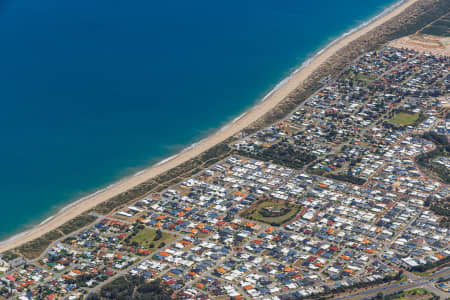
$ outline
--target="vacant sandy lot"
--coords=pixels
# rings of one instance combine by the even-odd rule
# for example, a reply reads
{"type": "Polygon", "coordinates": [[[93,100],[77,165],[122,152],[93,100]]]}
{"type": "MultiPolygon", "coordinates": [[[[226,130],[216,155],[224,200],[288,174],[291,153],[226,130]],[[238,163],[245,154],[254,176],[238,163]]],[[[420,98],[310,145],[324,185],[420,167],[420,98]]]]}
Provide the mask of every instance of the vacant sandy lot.
{"type": "Polygon", "coordinates": [[[414,35],[406,36],[391,42],[390,45],[394,47],[411,49],[422,52],[430,53],[436,55],[450,56],[450,38],[428,35],[416,34],[414,35]]]}

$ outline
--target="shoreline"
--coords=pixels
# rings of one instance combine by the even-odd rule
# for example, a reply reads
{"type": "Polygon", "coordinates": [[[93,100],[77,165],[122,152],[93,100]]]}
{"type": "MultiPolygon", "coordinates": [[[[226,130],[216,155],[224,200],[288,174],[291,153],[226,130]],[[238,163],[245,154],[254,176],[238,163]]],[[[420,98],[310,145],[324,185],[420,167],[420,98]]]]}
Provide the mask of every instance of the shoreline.
{"type": "Polygon", "coordinates": [[[65,206],[55,214],[29,229],[4,240],[0,242],[0,253],[19,246],[27,242],[35,239],[52,230],[53,230],[86,211],[91,209],[113,197],[157,176],[191,159],[239,132],[266,114],[281,102],[325,62],[343,47],[403,12],[407,8],[420,0],[400,0],[367,21],[344,33],[320,49],[283,79],[252,107],[208,136],[190,145],[174,155],[168,157],[153,165],[110,184],[65,206]]]}

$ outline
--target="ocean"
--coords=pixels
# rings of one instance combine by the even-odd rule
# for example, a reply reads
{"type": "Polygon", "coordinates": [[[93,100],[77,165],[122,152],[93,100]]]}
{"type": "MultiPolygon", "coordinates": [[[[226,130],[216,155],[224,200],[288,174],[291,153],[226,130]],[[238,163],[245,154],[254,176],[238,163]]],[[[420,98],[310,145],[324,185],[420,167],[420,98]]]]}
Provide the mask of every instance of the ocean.
{"type": "Polygon", "coordinates": [[[68,204],[76,200],[176,153],[213,132],[247,110],[303,62],[334,39],[378,14],[393,4],[395,0],[322,0],[318,1],[230,0],[226,1],[82,0],[72,1],[50,0],[0,0],[0,132],[2,140],[0,151],[0,199],[2,215],[0,223],[0,239],[5,239],[43,221],[68,204]]]}

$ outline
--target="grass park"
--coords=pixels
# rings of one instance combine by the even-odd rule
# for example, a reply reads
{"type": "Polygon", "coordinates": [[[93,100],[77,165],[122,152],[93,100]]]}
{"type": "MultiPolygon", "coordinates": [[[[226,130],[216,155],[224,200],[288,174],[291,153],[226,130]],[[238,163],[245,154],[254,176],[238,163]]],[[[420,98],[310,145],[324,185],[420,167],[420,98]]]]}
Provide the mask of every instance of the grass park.
{"type": "Polygon", "coordinates": [[[373,75],[368,75],[361,73],[355,73],[352,71],[351,71],[344,75],[344,78],[351,80],[355,85],[359,83],[360,84],[364,85],[368,85],[370,82],[374,81],[377,77],[373,75]]]}
{"type": "Polygon", "coordinates": [[[257,205],[251,208],[242,215],[249,219],[265,223],[276,226],[282,225],[292,219],[300,212],[301,208],[299,205],[293,204],[286,202],[280,202],[276,201],[264,200],[265,201],[260,201],[257,205]]]}
{"type": "Polygon", "coordinates": [[[138,230],[135,235],[131,235],[126,241],[128,245],[135,247],[141,247],[149,249],[155,249],[160,248],[169,243],[174,239],[174,235],[162,231],[146,228],[138,230]]]}
{"type": "Polygon", "coordinates": [[[402,112],[395,114],[389,121],[400,126],[406,126],[411,125],[418,120],[419,116],[419,114],[414,114],[402,112]]]}

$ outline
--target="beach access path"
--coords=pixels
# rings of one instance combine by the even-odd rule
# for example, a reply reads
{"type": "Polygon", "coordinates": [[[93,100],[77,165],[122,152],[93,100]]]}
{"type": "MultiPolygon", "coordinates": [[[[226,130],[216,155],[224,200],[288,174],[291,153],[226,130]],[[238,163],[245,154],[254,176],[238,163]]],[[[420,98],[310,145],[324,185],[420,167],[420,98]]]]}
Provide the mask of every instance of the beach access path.
{"type": "Polygon", "coordinates": [[[17,247],[55,229],[84,212],[91,209],[105,201],[161,174],[197,156],[234,135],[254,122],[273,109],[311,75],[315,71],[338,51],[372,30],[400,14],[412,5],[421,0],[408,0],[385,15],[364,27],[340,39],[333,43],[322,52],[311,60],[310,63],[294,74],[282,86],[263,101],[252,108],[243,116],[222,130],[215,133],[202,141],[195,146],[163,163],[150,167],[135,175],[124,179],[113,185],[109,188],[97,193],[78,202],[57,214],[54,218],[26,232],[15,238],[6,241],[0,244],[0,253],[17,247]]]}

